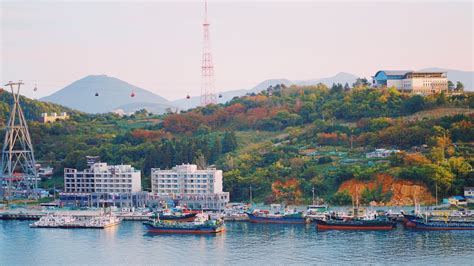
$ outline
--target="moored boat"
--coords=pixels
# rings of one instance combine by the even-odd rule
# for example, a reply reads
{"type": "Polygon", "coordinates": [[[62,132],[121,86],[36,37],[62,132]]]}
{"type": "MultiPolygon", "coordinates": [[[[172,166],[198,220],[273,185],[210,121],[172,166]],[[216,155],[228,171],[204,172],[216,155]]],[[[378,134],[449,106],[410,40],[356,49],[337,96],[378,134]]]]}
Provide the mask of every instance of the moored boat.
{"type": "Polygon", "coordinates": [[[196,215],[196,213],[160,213],[159,216],[160,220],[168,221],[185,222],[189,222],[194,220],[196,215]]]}
{"type": "Polygon", "coordinates": [[[312,204],[314,205],[308,205],[307,208],[305,217],[311,219],[312,221],[315,220],[320,219],[318,220],[323,220],[329,215],[330,215],[328,206],[326,205],[316,205],[312,204]]]}
{"type": "Polygon", "coordinates": [[[224,231],[224,221],[221,219],[206,219],[203,215],[197,216],[194,222],[186,222],[164,221],[157,219],[153,219],[143,223],[147,231],[151,233],[172,234],[214,234],[219,233],[224,231]]]}
{"type": "Polygon", "coordinates": [[[248,211],[247,215],[249,219],[250,222],[255,223],[265,223],[286,224],[305,224],[310,222],[310,218],[306,218],[301,214],[274,214],[276,215],[268,214],[261,214],[249,213],[248,211]]]}
{"type": "Polygon", "coordinates": [[[474,230],[474,219],[469,216],[459,216],[455,215],[437,216],[430,215],[428,213],[424,214],[412,215],[405,214],[404,217],[405,227],[409,228],[425,230],[474,230]]]}
{"type": "Polygon", "coordinates": [[[191,222],[195,220],[197,213],[198,212],[193,212],[185,208],[181,207],[177,207],[172,209],[166,209],[162,211],[162,212],[158,214],[159,219],[165,221],[187,222],[191,222]]]}
{"type": "Polygon", "coordinates": [[[396,225],[396,223],[384,217],[373,219],[362,219],[358,218],[343,220],[334,220],[330,219],[326,220],[316,220],[316,228],[319,230],[389,230],[393,229],[396,225]]]}
{"type": "Polygon", "coordinates": [[[425,221],[417,219],[416,219],[409,221],[414,225],[410,227],[414,229],[427,230],[474,230],[474,222],[472,221],[438,221],[425,221]]]}
{"type": "Polygon", "coordinates": [[[246,212],[250,222],[255,223],[264,223],[287,224],[304,224],[312,222],[309,218],[306,218],[303,212],[298,212],[295,210],[291,210],[287,207],[285,211],[282,211],[282,208],[280,204],[271,204],[271,211],[263,210],[255,210],[252,212],[246,212]]]}

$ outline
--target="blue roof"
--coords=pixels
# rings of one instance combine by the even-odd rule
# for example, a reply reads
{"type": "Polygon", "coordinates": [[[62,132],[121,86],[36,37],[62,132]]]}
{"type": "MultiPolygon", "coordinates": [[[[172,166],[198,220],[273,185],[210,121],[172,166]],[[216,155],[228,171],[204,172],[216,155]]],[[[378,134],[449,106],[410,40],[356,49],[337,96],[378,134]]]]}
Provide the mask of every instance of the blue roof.
{"type": "Polygon", "coordinates": [[[453,196],[452,198],[456,199],[457,200],[462,200],[466,199],[462,196],[453,196]]]}
{"type": "Polygon", "coordinates": [[[399,79],[406,75],[406,74],[414,71],[409,70],[379,70],[381,71],[377,71],[374,77],[376,77],[380,75],[382,79],[398,78],[399,79]]]}

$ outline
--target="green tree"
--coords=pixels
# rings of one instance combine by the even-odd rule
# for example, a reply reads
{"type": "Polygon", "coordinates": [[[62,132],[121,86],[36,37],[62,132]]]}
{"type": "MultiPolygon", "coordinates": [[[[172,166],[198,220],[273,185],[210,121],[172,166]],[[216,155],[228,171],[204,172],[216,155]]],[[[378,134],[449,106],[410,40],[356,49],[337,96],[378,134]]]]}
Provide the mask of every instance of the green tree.
{"type": "Polygon", "coordinates": [[[227,153],[233,151],[237,148],[237,140],[234,132],[225,131],[222,142],[222,153],[227,153]]]}
{"type": "Polygon", "coordinates": [[[330,200],[330,201],[332,204],[341,206],[348,205],[352,203],[352,198],[348,191],[344,190],[345,191],[334,193],[330,200]]]}
{"type": "Polygon", "coordinates": [[[451,90],[455,89],[455,86],[453,82],[449,80],[448,81],[448,90],[453,91],[451,90]]]}

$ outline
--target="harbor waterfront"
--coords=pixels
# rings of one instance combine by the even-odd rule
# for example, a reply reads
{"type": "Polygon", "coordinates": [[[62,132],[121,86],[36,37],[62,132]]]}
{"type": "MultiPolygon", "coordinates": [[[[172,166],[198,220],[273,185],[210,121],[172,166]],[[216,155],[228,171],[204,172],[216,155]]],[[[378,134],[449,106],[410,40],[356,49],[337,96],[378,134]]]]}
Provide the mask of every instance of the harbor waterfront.
{"type": "Polygon", "coordinates": [[[0,253],[0,265],[33,265],[88,264],[104,265],[117,264],[201,264],[269,264],[270,255],[272,264],[385,264],[399,264],[406,263],[422,265],[447,264],[469,265],[474,261],[474,231],[427,231],[407,230],[401,226],[391,231],[316,231],[314,224],[301,225],[281,224],[258,224],[235,222],[225,224],[226,232],[215,235],[159,235],[146,233],[141,222],[125,221],[118,226],[102,230],[84,229],[46,229],[36,230],[28,227],[30,221],[0,220],[0,242],[2,246],[0,253]],[[12,245],[4,243],[16,243],[12,245]]]}

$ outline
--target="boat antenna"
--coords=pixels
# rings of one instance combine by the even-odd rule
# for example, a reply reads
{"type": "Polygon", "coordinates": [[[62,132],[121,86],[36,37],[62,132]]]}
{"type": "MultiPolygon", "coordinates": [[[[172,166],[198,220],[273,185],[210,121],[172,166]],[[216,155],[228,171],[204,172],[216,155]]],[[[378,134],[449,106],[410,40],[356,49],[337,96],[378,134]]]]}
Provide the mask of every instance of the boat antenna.
{"type": "Polygon", "coordinates": [[[250,184],[249,190],[250,204],[252,206],[253,206],[252,195],[252,187],[250,184]]]}

